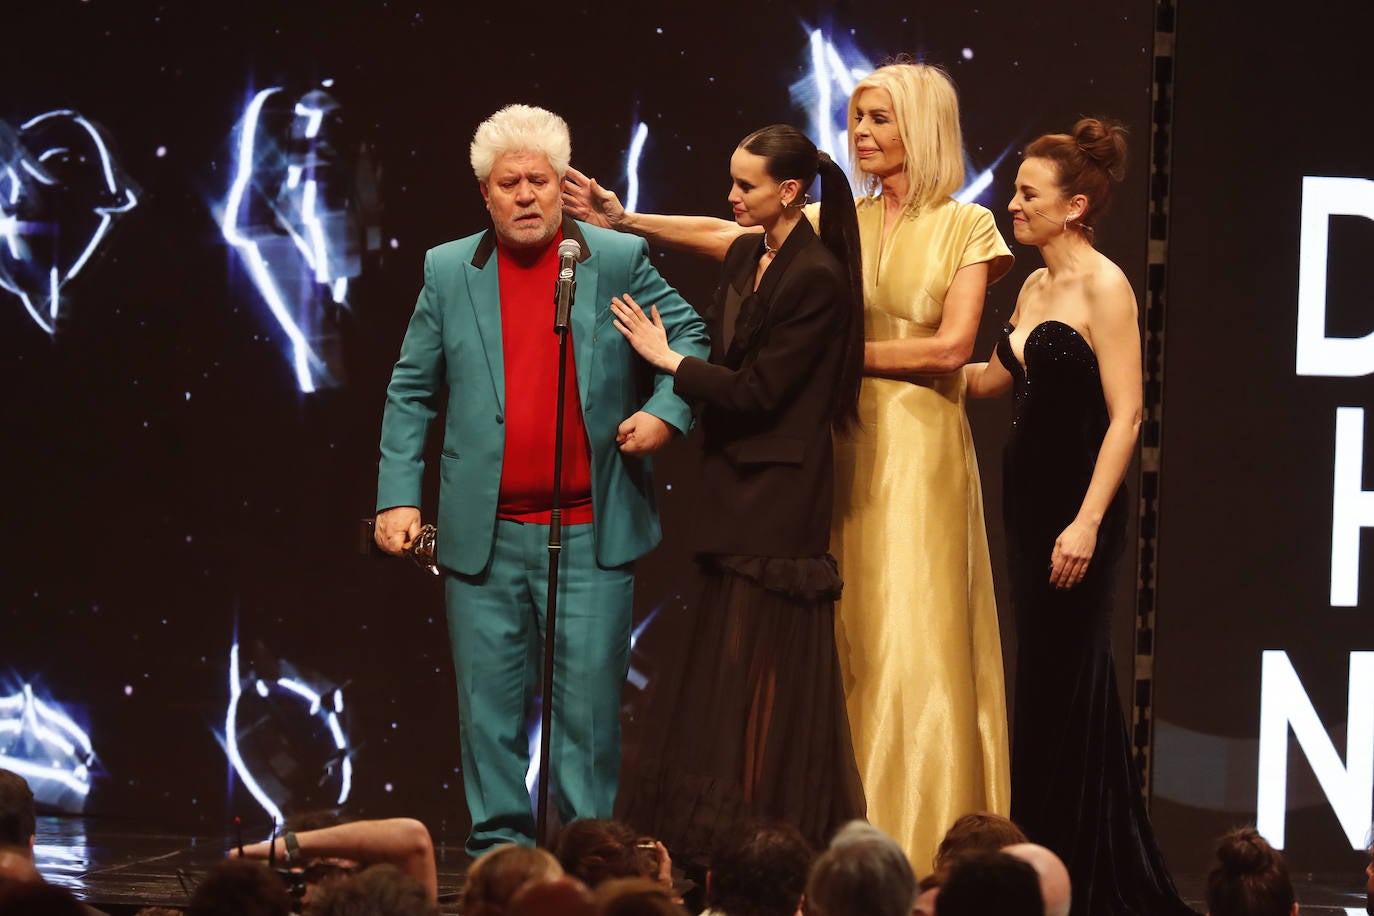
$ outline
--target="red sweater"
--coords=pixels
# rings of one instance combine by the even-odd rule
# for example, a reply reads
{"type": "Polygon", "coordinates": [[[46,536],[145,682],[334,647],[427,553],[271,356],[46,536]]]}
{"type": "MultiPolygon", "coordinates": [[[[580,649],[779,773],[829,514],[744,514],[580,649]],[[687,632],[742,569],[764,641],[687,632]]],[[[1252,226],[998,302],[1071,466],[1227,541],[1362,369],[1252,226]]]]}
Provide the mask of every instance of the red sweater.
{"type": "MultiPolygon", "coordinates": [[[[550,523],[553,488],[553,454],[556,422],[559,336],[553,332],[555,287],[558,270],[557,246],[563,237],[561,231],[541,253],[509,252],[499,244],[497,251],[505,378],[505,446],[497,514],[499,518],[545,524],[550,523]]],[[[580,524],[592,522],[590,452],[581,409],[570,328],[568,338],[563,440],[561,505],[563,524],[580,524]]]]}

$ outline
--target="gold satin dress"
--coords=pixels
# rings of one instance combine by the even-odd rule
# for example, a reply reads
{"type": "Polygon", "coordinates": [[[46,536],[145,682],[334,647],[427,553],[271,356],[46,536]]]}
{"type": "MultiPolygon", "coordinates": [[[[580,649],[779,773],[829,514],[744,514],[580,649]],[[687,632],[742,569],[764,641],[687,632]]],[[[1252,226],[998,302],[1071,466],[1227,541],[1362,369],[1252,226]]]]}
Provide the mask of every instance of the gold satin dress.
{"type": "MultiPolygon", "coordinates": [[[[1008,738],[1002,654],[976,455],[964,407],[963,370],[907,381],[865,377],[861,389],[858,427],[836,437],[836,503],[830,544],[844,583],[836,614],[836,633],[854,749],[867,801],[868,820],[902,845],[919,877],[929,873],[939,841],[956,818],[973,810],[1009,814],[1008,738]]],[[[866,340],[934,336],[940,324],[945,293],[961,266],[990,261],[989,283],[1005,275],[1013,260],[987,208],[949,200],[915,217],[902,217],[882,242],[883,202],[864,198],[857,202],[863,263],[866,340]]]]}

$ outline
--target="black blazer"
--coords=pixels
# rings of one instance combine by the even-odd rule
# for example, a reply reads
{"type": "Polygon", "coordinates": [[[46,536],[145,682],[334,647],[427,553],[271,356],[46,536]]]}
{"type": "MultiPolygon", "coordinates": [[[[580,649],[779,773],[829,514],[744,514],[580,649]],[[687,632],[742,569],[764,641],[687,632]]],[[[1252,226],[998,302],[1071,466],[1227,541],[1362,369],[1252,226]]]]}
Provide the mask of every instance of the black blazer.
{"type": "Polygon", "coordinates": [[[691,357],[682,360],[675,377],[675,390],[699,408],[703,444],[702,489],[693,546],[702,553],[809,558],[827,553],[833,500],[833,461],[830,420],[848,329],[851,298],[846,271],[803,218],[786,238],[756,291],[752,290],[763,238],[751,233],[736,240],[725,257],[721,283],[706,319],[711,341],[710,362],[691,357]],[[725,343],[732,293],[740,305],[730,341],[725,343]]]}

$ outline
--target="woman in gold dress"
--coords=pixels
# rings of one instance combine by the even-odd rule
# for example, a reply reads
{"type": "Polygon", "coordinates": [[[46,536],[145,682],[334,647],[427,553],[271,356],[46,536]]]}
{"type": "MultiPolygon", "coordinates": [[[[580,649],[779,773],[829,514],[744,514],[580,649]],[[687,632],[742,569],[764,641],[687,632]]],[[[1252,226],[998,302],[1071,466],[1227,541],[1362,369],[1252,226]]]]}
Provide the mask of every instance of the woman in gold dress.
{"type": "MultiPolygon", "coordinates": [[[[946,73],[931,65],[899,63],[882,67],[861,81],[850,98],[850,149],[865,191],[857,201],[865,289],[865,377],[860,393],[858,426],[836,437],[836,501],[830,549],[838,561],[845,588],[837,607],[837,638],[855,754],[866,796],[869,821],[902,844],[918,874],[929,873],[940,838],[958,816],[974,811],[1009,812],[1008,744],[1002,656],[976,458],[964,407],[963,365],[971,356],[987,286],[1009,271],[1013,259],[987,208],[952,199],[965,180],[956,90],[946,73]]],[[[741,228],[726,219],[627,213],[614,195],[575,169],[569,169],[564,206],[572,215],[645,237],[649,242],[722,258],[741,228]]]]}

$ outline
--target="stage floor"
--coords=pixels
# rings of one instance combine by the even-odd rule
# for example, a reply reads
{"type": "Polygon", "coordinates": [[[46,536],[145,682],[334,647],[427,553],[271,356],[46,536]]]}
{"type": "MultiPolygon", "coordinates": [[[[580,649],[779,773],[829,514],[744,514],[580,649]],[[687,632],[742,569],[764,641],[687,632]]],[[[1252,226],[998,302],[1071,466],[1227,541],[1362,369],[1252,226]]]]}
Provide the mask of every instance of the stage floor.
{"type": "MultiPolygon", "coordinates": [[[[36,855],[38,869],[48,881],[68,887],[92,905],[114,916],[129,915],[146,906],[183,907],[206,871],[225,856],[231,842],[223,836],[197,836],[153,829],[146,824],[99,818],[41,817],[38,821],[36,855]]],[[[1293,876],[1298,900],[1304,914],[1364,914],[1363,874],[1332,876],[1302,874],[1293,876]]],[[[445,843],[436,837],[436,853],[441,913],[459,914],[459,892],[468,862],[459,842],[445,843]]],[[[1183,897],[1201,913],[1205,876],[1177,875],[1176,880],[1183,897]]]]}

